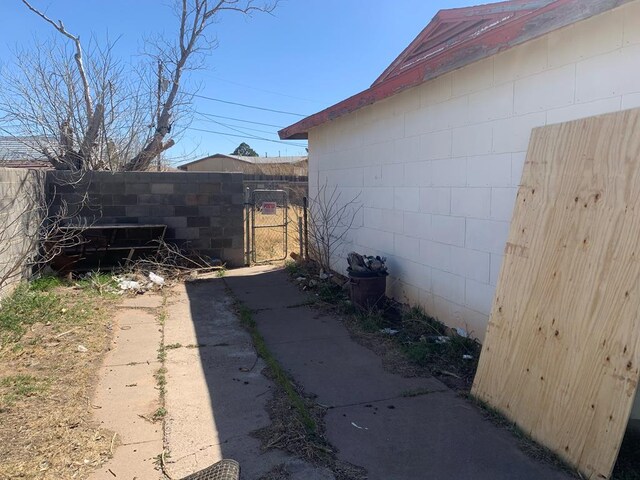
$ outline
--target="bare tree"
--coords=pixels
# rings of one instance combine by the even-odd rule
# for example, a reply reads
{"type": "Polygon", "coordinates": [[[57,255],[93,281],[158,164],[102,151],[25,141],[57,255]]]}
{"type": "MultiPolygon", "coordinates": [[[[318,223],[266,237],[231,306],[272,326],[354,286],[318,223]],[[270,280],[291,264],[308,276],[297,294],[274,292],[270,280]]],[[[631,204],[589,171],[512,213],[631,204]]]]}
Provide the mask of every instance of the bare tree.
{"type": "Polygon", "coordinates": [[[342,251],[347,243],[349,233],[353,231],[358,215],[362,210],[362,204],[359,200],[360,193],[350,198],[345,198],[335,185],[332,189],[326,183],[319,186],[315,196],[311,197],[309,203],[309,246],[310,256],[319,263],[320,267],[326,272],[331,271],[334,267],[335,256],[342,251]]]}
{"type": "Polygon", "coordinates": [[[29,137],[29,146],[48,159],[56,169],[75,170],[120,170],[125,160],[136,154],[149,137],[149,125],[152,121],[153,98],[148,79],[142,77],[132,78],[132,73],[113,57],[113,43],[102,47],[93,41],[88,42],[87,59],[83,64],[91,93],[86,95],[73,53],[67,44],[61,44],[55,36],[49,42],[36,44],[34,49],[17,51],[14,66],[2,71],[2,87],[0,91],[0,119],[13,126],[10,132],[20,137],[29,137]],[[98,99],[95,108],[93,98],[98,99]]]}
{"type": "Polygon", "coordinates": [[[178,20],[177,37],[170,39],[160,37],[147,42],[148,66],[128,68],[113,57],[113,42],[100,46],[93,39],[85,50],[79,36],[69,31],[61,20],[55,21],[32,5],[29,0],[21,0],[27,8],[53,27],[65,40],[65,46],[55,42],[38,45],[35,52],[20,52],[15,70],[4,75],[0,98],[0,118],[13,126],[13,131],[41,138],[41,151],[57,169],[85,170],[96,169],[125,170],[147,170],[156,157],[176,143],[177,123],[193,97],[183,90],[185,73],[202,66],[204,56],[218,45],[210,31],[222,12],[230,11],[250,15],[255,12],[273,12],[278,0],[257,5],[255,0],[174,0],[174,7],[178,20]],[[157,64],[159,72],[154,82],[157,64]]]}

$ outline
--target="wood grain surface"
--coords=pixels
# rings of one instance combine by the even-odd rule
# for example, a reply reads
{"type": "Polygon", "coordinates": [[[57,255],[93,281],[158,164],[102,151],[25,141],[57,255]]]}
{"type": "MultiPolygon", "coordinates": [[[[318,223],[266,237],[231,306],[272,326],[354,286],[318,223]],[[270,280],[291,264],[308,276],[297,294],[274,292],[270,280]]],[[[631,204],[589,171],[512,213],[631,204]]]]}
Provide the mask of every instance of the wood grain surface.
{"type": "Polygon", "coordinates": [[[640,350],[640,108],[535,129],[532,135],[481,358],[472,393],[501,411],[535,439],[553,450],[589,478],[610,478],[632,407],[639,375],[640,350]]]}

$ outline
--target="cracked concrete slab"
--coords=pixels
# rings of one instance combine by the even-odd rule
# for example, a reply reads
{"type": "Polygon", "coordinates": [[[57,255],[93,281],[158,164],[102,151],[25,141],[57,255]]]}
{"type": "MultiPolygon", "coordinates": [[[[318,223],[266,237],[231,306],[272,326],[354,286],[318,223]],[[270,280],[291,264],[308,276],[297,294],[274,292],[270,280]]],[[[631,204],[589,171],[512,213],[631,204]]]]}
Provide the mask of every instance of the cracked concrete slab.
{"type": "MultiPolygon", "coordinates": [[[[155,457],[163,452],[163,431],[161,422],[154,423],[149,419],[160,406],[158,390],[154,374],[161,365],[157,361],[157,352],[161,339],[161,329],[157,321],[156,312],[145,307],[136,308],[134,303],[128,301],[129,308],[119,309],[114,317],[113,326],[115,332],[111,348],[105,358],[93,401],[95,408],[95,417],[103,427],[112,431],[117,435],[117,447],[112,458],[89,478],[93,480],[120,478],[156,479],[162,477],[155,462],[155,457]]],[[[141,295],[133,298],[145,306],[141,295]]]]}
{"type": "Polygon", "coordinates": [[[163,297],[161,294],[153,292],[146,292],[145,294],[127,297],[123,299],[119,306],[122,308],[140,308],[155,309],[161,307],[163,302],[163,297]]]}
{"type": "Polygon", "coordinates": [[[261,374],[265,362],[257,357],[250,336],[241,326],[223,280],[212,280],[191,282],[173,287],[167,307],[165,330],[165,345],[181,345],[167,350],[166,441],[171,454],[166,468],[175,479],[205,468],[223,458],[233,458],[241,463],[242,479],[257,479],[279,464],[285,464],[294,474],[293,479],[324,480],[334,478],[326,469],[319,469],[279,451],[262,451],[260,442],[250,433],[271,423],[265,408],[267,401],[271,398],[272,382],[261,374]]]}
{"type": "Polygon", "coordinates": [[[91,476],[91,480],[109,480],[120,479],[131,480],[135,479],[142,480],[165,480],[164,476],[157,468],[157,455],[162,452],[163,444],[162,437],[151,441],[135,444],[123,445],[117,448],[112,459],[91,476]]]}
{"type": "Polygon", "coordinates": [[[270,349],[280,363],[307,392],[316,395],[318,402],[330,406],[325,418],[327,440],[337,448],[339,459],[366,468],[369,480],[413,480],[418,478],[491,480],[500,479],[568,479],[568,475],[525,455],[517,446],[518,442],[509,432],[490,423],[474,405],[454,393],[435,378],[405,378],[385,370],[381,359],[374,353],[353,340],[339,318],[323,314],[309,307],[283,308],[303,303],[310,297],[294,288],[284,272],[270,272],[254,275],[253,269],[243,269],[250,275],[243,284],[242,271],[236,271],[234,281],[228,283],[234,293],[250,302],[258,328],[270,349]],[[272,299],[279,291],[284,298],[272,299]],[[411,392],[417,396],[404,396],[411,392]]]}
{"type": "Polygon", "coordinates": [[[383,368],[381,358],[370,350],[352,340],[345,328],[339,320],[322,315],[318,315],[316,310],[305,306],[293,309],[278,309],[260,312],[254,316],[260,330],[272,352],[278,360],[306,390],[317,395],[319,403],[330,406],[374,401],[380,399],[397,397],[406,391],[421,389],[434,391],[446,389],[445,385],[434,378],[405,378],[388,372],[383,368]]]}

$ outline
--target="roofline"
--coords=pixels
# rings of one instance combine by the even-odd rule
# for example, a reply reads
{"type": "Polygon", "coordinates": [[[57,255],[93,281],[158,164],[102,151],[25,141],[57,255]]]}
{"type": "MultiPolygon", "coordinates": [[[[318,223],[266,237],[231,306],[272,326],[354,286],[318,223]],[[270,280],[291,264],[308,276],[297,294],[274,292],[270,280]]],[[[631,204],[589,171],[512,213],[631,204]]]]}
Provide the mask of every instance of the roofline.
{"type": "MultiPolygon", "coordinates": [[[[491,29],[476,37],[468,39],[393,77],[379,82],[390,70],[389,68],[367,89],[283,129],[278,132],[280,139],[287,140],[308,139],[308,131],[322,124],[348,114],[379,101],[465,66],[572,24],[628,3],[633,0],[594,0],[588,3],[583,0],[557,0],[530,13],[506,22],[498,28],[491,29]]],[[[461,9],[453,9],[438,12],[434,19],[453,11],[459,14],[461,9]]],[[[391,65],[395,65],[397,58],[391,65]]]]}
{"type": "Polygon", "coordinates": [[[182,164],[175,168],[179,168],[190,166],[201,162],[219,156],[227,158],[232,158],[234,157],[230,157],[226,154],[217,153],[212,155],[211,155],[183,164],[182,164]]]}
{"type": "Polygon", "coordinates": [[[462,21],[468,19],[471,15],[474,20],[484,18],[490,18],[498,14],[517,12],[525,7],[529,10],[542,8],[554,2],[554,0],[508,0],[502,2],[476,6],[448,9],[438,11],[431,21],[373,83],[372,86],[383,81],[386,77],[390,75],[394,70],[404,59],[405,55],[421,42],[431,31],[436,29],[441,25],[436,21],[447,22],[462,21]]]}
{"type": "Polygon", "coordinates": [[[253,162],[239,158],[231,154],[216,153],[184,164],[179,165],[175,168],[183,169],[189,166],[214,158],[221,158],[234,160],[242,162],[247,164],[254,165],[294,165],[303,161],[308,160],[308,156],[277,157],[253,157],[256,158],[295,158],[300,157],[300,160],[293,162],[266,162],[262,163],[258,162],[253,162]]]}

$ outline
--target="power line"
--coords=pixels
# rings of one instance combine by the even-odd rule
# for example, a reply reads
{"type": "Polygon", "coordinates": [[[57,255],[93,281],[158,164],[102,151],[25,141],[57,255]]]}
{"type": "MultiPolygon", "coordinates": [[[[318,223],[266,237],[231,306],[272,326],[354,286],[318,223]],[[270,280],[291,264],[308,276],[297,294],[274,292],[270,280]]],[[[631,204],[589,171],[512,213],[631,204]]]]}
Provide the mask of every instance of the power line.
{"type": "Polygon", "coordinates": [[[277,125],[258,122],[241,119],[230,117],[218,115],[211,114],[195,110],[193,111],[196,113],[209,117],[219,118],[253,124],[272,127],[280,129],[284,128],[284,126],[277,125]]]}
{"type": "Polygon", "coordinates": [[[201,132],[208,133],[216,134],[225,136],[242,138],[247,139],[252,139],[288,145],[303,148],[307,145],[298,144],[276,140],[273,140],[248,134],[246,135],[240,135],[210,130],[196,128],[194,127],[189,127],[188,129],[201,132]]]}
{"type": "Polygon", "coordinates": [[[206,96],[197,94],[188,94],[194,97],[227,104],[265,111],[296,116],[305,117],[309,115],[278,110],[262,107],[224,100],[206,96]]]}
{"type": "Polygon", "coordinates": [[[228,128],[237,127],[241,127],[245,130],[253,131],[266,134],[273,135],[277,134],[273,131],[269,131],[258,129],[247,127],[240,125],[232,125],[214,120],[204,118],[206,119],[201,119],[195,120],[199,122],[214,123],[228,128]]]}
{"type": "MultiPolygon", "coordinates": [[[[246,131],[235,128],[233,126],[212,120],[210,121],[229,129],[238,133],[245,134],[245,135],[256,136],[253,134],[247,133],[246,131]]],[[[272,132],[268,132],[266,133],[273,134],[272,132]]]]}

